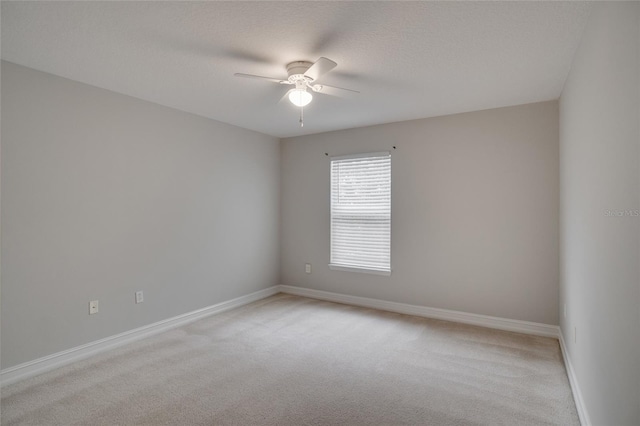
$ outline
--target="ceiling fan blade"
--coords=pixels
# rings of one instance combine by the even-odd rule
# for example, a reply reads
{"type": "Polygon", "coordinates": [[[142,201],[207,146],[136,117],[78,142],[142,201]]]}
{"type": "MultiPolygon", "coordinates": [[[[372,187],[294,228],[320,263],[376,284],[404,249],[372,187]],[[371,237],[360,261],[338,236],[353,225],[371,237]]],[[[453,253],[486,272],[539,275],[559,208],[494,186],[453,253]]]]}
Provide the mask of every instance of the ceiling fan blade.
{"type": "Polygon", "coordinates": [[[355,90],[349,89],[333,86],[327,85],[317,84],[312,86],[312,90],[317,93],[335,96],[339,96],[347,94],[359,94],[360,92],[355,90]]]}
{"type": "Polygon", "coordinates": [[[239,77],[247,78],[260,79],[269,81],[281,84],[290,84],[287,80],[283,80],[269,77],[255,75],[249,74],[239,73],[235,73],[234,76],[239,77]]]}
{"type": "Polygon", "coordinates": [[[336,67],[337,63],[331,60],[321,56],[304,74],[305,76],[311,78],[312,80],[316,80],[322,75],[326,73],[336,67]]]}

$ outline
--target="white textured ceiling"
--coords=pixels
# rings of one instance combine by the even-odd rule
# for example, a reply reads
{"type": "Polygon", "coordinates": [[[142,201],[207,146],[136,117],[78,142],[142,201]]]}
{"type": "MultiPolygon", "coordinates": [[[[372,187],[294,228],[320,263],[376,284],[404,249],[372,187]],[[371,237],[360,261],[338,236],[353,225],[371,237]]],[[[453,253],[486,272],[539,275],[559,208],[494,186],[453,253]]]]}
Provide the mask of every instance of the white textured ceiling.
{"type": "Polygon", "coordinates": [[[1,13],[2,59],[64,77],[275,136],[284,137],[548,100],[558,98],[589,12],[590,4],[583,2],[13,2],[3,1],[1,13]],[[322,55],[336,61],[339,65],[318,82],[359,90],[362,94],[342,99],[318,95],[305,110],[305,127],[299,128],[297,108],[287,102],[277,103],[289,86],[233,77],[234,72],[286,77],[285,63],[297,60],[314,61],[322,55]]]}

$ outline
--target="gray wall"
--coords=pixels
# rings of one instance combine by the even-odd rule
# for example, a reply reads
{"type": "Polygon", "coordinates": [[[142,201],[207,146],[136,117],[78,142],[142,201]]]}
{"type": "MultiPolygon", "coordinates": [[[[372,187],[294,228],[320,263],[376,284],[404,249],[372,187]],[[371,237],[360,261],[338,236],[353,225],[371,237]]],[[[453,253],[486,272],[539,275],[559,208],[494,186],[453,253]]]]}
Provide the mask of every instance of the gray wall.
{"type": "Polygon", "coordinates": [[[277,139],[4,62],[2,66],[2,319],[2,364],[4,368],[223,301],[279,283],[279,143],[277,139]],[[88,301],[100,300],[100,314],[88,316],[88,301]],[[134,291],[144,290],[145,303],[134,305],[134,291]]]}
{"type": "Polygon", "coordinates": [[[281,276],[283,284],[392,301],[550,324],[558,324],[558,104],[553,101],[542,103],[382,125],[287,139],[282,140],[281,276]],[[324,153],[330,156],[383,150],[392,150],[392,277],[329,270],[329,159],[324,153]],[[312,275],[304,274],[305,262],[312,263],[312,275]]]}
{"type": "Polygon", "coordinates": [[[566,317],[561,317],[561,327],[586,405],[594,425],[640,425],[640,277],[638,268],[640,264],[639,237],[640,216],[626,216],[625,210],[635,214],[640,207],[640,176],[639,172],[640,118],[640,3],[607,3],[594,7],[560,100],[561,239],[561,280],[560,295],[561,309],[566,303],[566,317]]]}

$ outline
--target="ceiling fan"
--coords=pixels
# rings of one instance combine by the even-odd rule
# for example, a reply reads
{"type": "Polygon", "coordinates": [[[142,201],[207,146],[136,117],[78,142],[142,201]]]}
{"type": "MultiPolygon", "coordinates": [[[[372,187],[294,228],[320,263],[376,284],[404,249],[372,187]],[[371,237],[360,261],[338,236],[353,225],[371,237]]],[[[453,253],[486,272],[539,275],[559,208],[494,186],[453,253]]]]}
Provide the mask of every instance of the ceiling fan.
{"type": "Polygon", "coordinates": [[[240,73],[233,74],[237,77],[260,79],[284,85],[294,85],[295,87],[290,89],[283,98],[288,96],[289,101],[296,106],[301,108],[300,122],[301,128],[303,125],[303,107],[309,104],[313,98],[311,92],[332,95],[338,95],[341,91],[355,93],[360,93],[355,90],[326,85],[314,84],[317,79],[337,66],[337,63],[324,57],[320,57],[314,64],[308,61],[295,61],[286,65],[288,78],[284,80],[276,78],[240,73]]]}

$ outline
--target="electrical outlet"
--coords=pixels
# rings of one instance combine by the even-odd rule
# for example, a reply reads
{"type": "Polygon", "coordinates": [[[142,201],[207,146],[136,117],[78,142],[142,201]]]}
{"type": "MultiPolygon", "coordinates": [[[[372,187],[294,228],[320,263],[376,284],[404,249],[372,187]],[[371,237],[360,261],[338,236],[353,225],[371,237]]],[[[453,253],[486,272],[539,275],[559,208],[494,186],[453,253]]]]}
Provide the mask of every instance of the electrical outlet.
{"type": "Polygon", "coordinates": [[[90,315],[97,314],[99,310],[99,300],[89,301],[89,313],[90,315]]]}
{"type": "Polygon", "coordinates": [[[138,304],[144,302],[143,291],[138,291],[136,292],[135,293],[135,303],[138,304]]]}
{"type": "Polygon", "coordinates": [[[305,263],[305,272],[308,274],[312,273],[311,272],[311,264],[307,263],[306,265],[305,263]]]}

